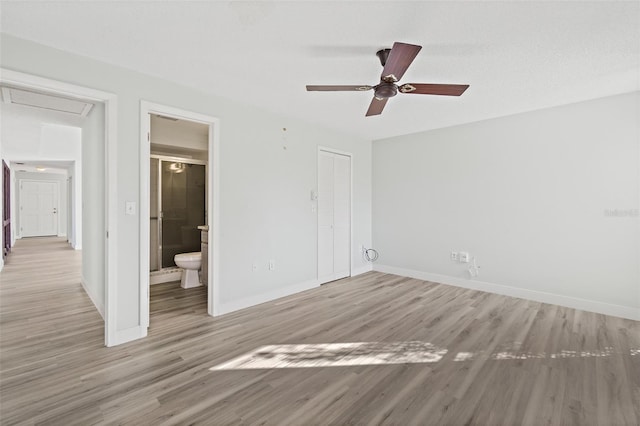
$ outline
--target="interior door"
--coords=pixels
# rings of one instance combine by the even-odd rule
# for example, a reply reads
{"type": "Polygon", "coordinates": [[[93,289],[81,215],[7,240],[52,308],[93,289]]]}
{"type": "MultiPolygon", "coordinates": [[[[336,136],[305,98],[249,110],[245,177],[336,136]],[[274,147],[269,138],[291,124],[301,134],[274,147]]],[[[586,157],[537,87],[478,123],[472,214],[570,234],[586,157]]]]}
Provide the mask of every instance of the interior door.
{"type": "Polygon", "coordinates": [[[22,237],[47,236],[57,235],[58,229],[58,183],[50,181],[23,180],[20,184],[20,225],[22,237]]]}
{"type": "Polygon", "coordinates": [[[350,276],[351,257],[351,156],[320,150],[318,164],[318,277],[321,283],[327,282],[350,276]]]}
{"type": "Polygon", "coordinates": [[[11,251],[11,234],[10,193],[10,170],[5,161],[3,159],[2,164],[3,171],[2,175],[3,195],[3,209],[2,224],[3,246],[3,258],[11,251]]]}

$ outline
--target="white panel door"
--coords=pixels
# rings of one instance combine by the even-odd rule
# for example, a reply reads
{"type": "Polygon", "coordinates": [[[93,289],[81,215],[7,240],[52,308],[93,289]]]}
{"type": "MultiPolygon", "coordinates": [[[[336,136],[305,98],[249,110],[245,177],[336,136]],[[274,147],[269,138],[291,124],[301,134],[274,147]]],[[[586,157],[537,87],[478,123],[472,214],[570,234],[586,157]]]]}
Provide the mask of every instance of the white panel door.
{"type": "Polygon", "coordinates": [[[58,183],[49,181],[30,181],[25,180],[20,182],[20,225],[22,237],[45,236],[57,235],[58,231],[58,183]]]}
{"type": "Polygon", "coordinates": [[[351,157],[330,152],[320,151],[318,166],[318,277],[321,283],[327,282],[350,276],[351,258],[351,157]]]}
{"type": "Polygon", "coordinates": [[[333,156],[329,153],[320,150],[318,164],[318,278],[333,276],[333,254],[334,250],[333,233],[333,156]]]}

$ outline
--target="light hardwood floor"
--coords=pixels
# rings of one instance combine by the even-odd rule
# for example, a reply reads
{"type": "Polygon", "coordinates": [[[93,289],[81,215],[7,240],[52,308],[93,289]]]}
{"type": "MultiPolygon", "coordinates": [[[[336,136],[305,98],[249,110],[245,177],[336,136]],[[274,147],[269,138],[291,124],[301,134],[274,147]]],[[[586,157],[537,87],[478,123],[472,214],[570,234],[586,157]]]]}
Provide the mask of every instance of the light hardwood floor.
{"type": "Polygon", "coordinates": [[[2,424],[88,425],[93,424],[159,425],[164,424],[236,424],[311,425],[316,424],[517,425],[521,424],[636,425],[640,422],[640,323],[549,305],[373,272],[213,319],[207,316],[204,288],[184,290],[173,284],[152,286],[151,328],[147,339],[112,348],[103,347],[103,322],[80,286],[79,255],[57,239],[21,239],[0,277],[0,415],[2,424]],[[251,361],[224,364],[252,352],[251,361]],[[329,343],[352,343],[343,347],[329,343]]]}

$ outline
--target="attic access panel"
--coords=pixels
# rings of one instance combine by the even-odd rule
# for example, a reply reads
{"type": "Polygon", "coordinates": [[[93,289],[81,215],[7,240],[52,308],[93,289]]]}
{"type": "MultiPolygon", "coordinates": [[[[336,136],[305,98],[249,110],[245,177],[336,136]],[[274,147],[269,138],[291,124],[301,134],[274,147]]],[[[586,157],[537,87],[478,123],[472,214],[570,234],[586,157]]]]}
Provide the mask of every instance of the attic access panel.
{"type": "Polygon", "coordinates": [[[6,103],[27,106],[61,112],[67,113],[82,117],[86,117],[94,104],[84,101],[75,99],[71,99],[54,95],[47,94],[30,91],[9,87],[1,87],[3,101],[6,103]]]}

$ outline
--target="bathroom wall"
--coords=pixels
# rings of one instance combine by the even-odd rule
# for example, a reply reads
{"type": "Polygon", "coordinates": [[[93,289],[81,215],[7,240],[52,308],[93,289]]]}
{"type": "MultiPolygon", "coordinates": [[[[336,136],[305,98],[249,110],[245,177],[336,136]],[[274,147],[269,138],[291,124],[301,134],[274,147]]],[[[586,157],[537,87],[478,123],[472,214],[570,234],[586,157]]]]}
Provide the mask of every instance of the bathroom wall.
{"type": "Polygon", "coordinates": [[[162,118],[152,114],[151,117],[151,143],[160,146],[157,148],[171,150],[177,148],[200,151],[208,151],[208,126],[198,123],[181,120],[174,121],[170,119],[162,118]]]}

